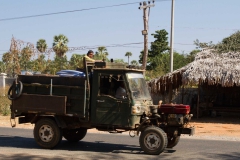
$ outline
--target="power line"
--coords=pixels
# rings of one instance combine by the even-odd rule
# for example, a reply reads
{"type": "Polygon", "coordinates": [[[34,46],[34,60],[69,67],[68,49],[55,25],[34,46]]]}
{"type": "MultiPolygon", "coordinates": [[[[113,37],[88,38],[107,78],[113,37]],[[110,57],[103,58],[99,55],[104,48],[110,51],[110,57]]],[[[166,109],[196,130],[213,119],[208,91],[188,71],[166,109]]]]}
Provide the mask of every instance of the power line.
{"type": "MultiPolygon", "coordinates": [[[[97,48],[101,46],[108,47],[122,47],[137,48],[144,48],[140,46],[131,46],[133,45],[142,44],[145,42],[134,42],[136,43],[131,43],[117,44],[101,45],[88,46],[80,47],[70,47],[68,48],[72,48],[73,51],[69,51],[72,52],[75,50],[73,49],[80,50],[93,49],[97,48]]],[[[182,45],[194,45],[196,44],[191,44],[179,43],[175,43],[173,44],[182,45]]],[[[0,50],[1,51],[6,51],[6,52],[10,50],[0,50]]],[[[150,44],[153,42],[147,42],[150,44]]],[[[2,55],[1,53],[0,55],[2,55]]]]}
{"type": "MultiPolygon", "coordinates": [[[[131,3],[127,3],[114,5],[106,6],[98,7],[88,8],[76,10],[72,10],[68,11],[57,12],[42,14],[34,15],[26,16],[16,17],[8,18],[0,19],[0,21],[6,21],[19,19],[23,19],[37,17],[47,16],[61,14],[76,12],[78,12],[92,10],[107,8],[116,7],[130,5],[135,4],[140,2],[133,2],[131,3]]],[[[156,0],[159,1],[170,1],[168,0],[156,0]]]]}

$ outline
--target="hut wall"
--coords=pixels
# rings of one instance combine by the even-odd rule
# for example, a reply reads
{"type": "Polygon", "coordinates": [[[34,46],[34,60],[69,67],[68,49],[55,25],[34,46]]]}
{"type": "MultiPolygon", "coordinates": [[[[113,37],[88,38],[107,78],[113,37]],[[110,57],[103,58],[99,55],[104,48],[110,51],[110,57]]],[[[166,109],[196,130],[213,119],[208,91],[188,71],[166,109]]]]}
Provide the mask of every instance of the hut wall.
{"type": "MultiPolygon", "coordinates": [[[[193,100],[195,94],[196,96],[198,92],[197,88],[185,88],[183,92],[183,97],[184,95],[183,102],[182,101],[182,89],[180,89],[182,88],[171,91],[173,92],[172,94],[173,96],[172,103],[177,104],[187,104],[191,106],[192,104],[193,106],[193,100]]],[[[153,94],[151,95],[153,99],[153,103],[156,104],[158,104],[158,101],[161,100],[163,101],[163,104],[167,102],[168,102],[168,93],[164,93],[166,94],[153,94]]]]}

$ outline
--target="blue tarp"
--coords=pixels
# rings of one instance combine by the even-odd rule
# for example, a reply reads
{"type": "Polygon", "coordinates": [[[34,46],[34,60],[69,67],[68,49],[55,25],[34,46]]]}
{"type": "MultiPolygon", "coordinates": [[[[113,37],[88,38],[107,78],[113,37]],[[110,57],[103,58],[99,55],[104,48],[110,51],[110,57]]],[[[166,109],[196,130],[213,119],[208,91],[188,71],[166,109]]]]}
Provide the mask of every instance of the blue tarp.
{"type": "Polygon", "coordinates": [[[86,76],[84,72],[82,72],[74,70],[62,70],[56,73],[56,74],[60,76],[61,77],[85,77],[86,76]]]}

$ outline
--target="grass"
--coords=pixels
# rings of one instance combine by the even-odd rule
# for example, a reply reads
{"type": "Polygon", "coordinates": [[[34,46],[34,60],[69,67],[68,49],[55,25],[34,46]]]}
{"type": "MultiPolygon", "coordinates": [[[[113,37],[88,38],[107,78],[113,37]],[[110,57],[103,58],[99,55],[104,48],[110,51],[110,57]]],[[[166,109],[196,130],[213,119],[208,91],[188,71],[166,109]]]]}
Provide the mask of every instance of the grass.
{"type": "Polygon", "coordinates": [[[3,89],[2,92],[5,92],[5,96],[0,95],[0,114],[4,116],[6,116],[10,115],[11,111],[10,112],[10,107],[11,101],[8,99],[7,94],[9,87],[10,86],[6,86],[4,91],[3,89]]]}

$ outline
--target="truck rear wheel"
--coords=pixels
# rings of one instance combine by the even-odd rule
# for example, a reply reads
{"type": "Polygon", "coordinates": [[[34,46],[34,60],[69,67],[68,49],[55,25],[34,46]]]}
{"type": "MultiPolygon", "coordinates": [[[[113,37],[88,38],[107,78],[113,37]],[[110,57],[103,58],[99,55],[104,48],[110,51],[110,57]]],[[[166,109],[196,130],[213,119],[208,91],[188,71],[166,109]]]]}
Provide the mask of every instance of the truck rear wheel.
{"type": "Polygon", "coordinates": [[[62,131],[57,125],[54,120],[47,118],[42,118],[44,119],[40,119],[35,125],[34,130],[34,136],[35,140],[39,146],[40,146],[46,149],[50,149],[55,147],[56,146],[61,142],[62,136],[62,131]]]}
{"type": "Polygon", "coordinates": [[[180,140],[180,136],[175,136],[177,137],[169,137],[168,139],[168,143],[167,148],[172,148],[176,146],[180,140]]]}
{"type": "Polygon", "coordinates": [[[79,128],[77,129],[64,129],[63,132],[63,137],[70,142],[77,142],[83,139],[85,136],[87,132],[87,129],[85,128],[79,128]]]}
{"type": "Polygon", "coordinates": [[[141,134],[139,139],[140,145],[142,149],[145,153],[153,155],[157,155],[163,152],[167,145],[167,136],[165,132],[160,128],[152,126],[151,127],[147,127],[141,134]]]}

